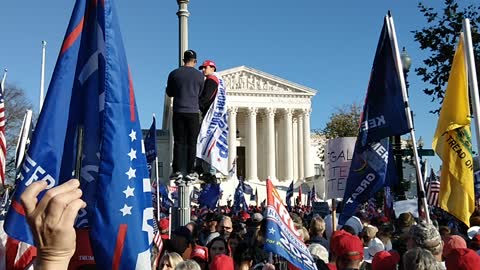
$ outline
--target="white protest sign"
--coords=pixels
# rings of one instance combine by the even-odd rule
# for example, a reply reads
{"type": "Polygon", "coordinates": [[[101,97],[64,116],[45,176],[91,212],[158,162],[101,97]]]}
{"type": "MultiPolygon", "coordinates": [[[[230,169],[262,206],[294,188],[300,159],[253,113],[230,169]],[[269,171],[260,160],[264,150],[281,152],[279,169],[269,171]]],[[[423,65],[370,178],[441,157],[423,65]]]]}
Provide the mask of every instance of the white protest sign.
{"type": "Polygon", "coordinates": [[[394,213],[395,211],[395,216],[398,218],[400,214],[409,212],[412,213],[415,218],[419,218],[418,211],[418,200],[416,199],[411,199],[409,200],[395,201],[393,205],[394,213]]]}
{"type": "Polygon", "coordinates": [[[344,138],[339,138],[328,140],[325,147],[325,189],[326,199],[330,199],[343,198],[347,179],[355,146],[356,137],[342,137],[344,138]]]}

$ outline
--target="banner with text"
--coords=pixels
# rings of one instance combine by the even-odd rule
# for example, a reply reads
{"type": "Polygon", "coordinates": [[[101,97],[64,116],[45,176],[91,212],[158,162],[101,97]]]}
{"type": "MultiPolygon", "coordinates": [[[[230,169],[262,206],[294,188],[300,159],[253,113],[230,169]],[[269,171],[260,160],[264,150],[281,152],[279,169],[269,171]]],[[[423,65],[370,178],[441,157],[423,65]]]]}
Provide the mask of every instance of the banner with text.
{"type": "Polygon", "coordinates": [[[347,179],[357,137],[342,137],[328,140],[325,146],[325,199],[330,199],[343,198],[347,179]]]}
{"type": "Polygon", "coordinates": [[[316,270],[317,268],[315,263],[308,249],[304,243],[300,238],[299,232],[295,229],[294,224],[287,210],[276,189],[273,185],[270,179],[267,179],[267,224],[266,239],[264,249],[267,252],[271,252],[277,254],[285,259],[299,269],[306,270],[316,270]]]}

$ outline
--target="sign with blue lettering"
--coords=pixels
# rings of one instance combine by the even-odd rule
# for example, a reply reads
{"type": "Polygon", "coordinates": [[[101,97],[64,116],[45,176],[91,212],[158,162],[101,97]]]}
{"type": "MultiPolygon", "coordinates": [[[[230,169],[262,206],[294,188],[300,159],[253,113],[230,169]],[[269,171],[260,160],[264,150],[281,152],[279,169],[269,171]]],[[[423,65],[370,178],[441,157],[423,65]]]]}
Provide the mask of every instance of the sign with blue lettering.
{"type": "Polygon", "coordinates": [[[228,157],[228,133],[229,131],[227,119],[226,88],[224,82],[217,73],[213,74],[218,77],[219,81],[217,94],[213,103],[204,118],[202,124],[197,140],[197,157],[209,163],[213,167],[224,175],[227,175],[229,170],[228,157]]]}

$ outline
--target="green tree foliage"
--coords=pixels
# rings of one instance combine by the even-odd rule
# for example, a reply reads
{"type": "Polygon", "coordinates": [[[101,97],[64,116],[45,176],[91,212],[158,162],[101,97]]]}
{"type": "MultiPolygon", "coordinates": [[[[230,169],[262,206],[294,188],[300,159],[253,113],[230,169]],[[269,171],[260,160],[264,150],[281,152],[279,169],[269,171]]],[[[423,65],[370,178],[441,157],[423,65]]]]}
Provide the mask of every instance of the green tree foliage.
{"type": "MultiPolygon", "coordinates": [[[[427,50],[432,54],[423,61],[424,66],[415,69],[416,74],[420,76],[423,81],[431,85],[422,91],[432,97],[432,102],[437,102],[440,104],[443,102],[444,94],[456,46],[458,42],[459,34],[462,30],[462,23],[464,18],[470,19],[471,23],[472,43],[473,43],[476,66],[477,78],[480,73],[480,35],[478,27],[480,24],[480,5],[472,5],[464,7],[460,7],[457,0],[445,0],[443,10],[437,11],[421,3],[418,4],[419,11],[423,14],[427,22],[426,26],[419,30],[412,31],[414,34],[414,39],[419,43],[421,50],[427,50]]],[[[439,113],[440,107],[434,110],[430,113],[439,113]]]]}
{"type": "Polygon", "coordinates": [[[329,121],[323,129],[317,130],[318,134],[325,136],[326,139],[331,139],[341,137],[355,137],[358,135],[360,115],[361,115],[361,107],[357,104],[353,104],[349,105],[345,105],[341,108],[337,108],[336,111],[331,114],[329,121]]]}

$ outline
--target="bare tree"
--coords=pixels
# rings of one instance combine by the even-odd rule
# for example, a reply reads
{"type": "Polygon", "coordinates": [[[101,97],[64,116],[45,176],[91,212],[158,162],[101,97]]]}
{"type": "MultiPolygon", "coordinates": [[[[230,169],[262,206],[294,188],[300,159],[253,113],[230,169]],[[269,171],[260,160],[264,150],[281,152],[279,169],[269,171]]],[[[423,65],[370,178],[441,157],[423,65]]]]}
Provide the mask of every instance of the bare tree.
{"type": "Polygon", "coordinates": [[[6,117],[6,121],[5,134],[7,146],[6,169],[5,176],[7,180],[6,182],[13,183],[15,180],[15,157],[18,138],[25,114],[28,109],[32,109],[32,104],[27,98],[23,89],[14,86],[6,85],[6,89],[4,91],[4,97],[6,117]]]}

